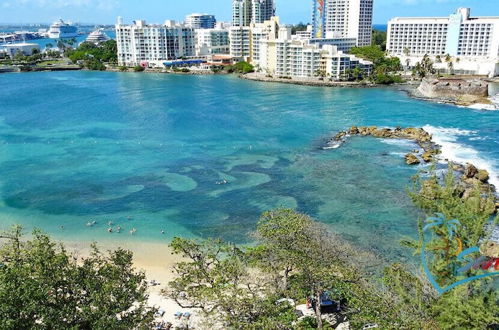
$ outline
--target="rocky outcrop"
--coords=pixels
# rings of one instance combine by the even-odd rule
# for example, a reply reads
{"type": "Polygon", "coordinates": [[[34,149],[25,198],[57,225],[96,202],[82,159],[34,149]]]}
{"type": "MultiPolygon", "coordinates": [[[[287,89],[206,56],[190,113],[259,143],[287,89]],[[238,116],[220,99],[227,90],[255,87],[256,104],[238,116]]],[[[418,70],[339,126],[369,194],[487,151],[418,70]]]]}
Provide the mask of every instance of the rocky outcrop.
{"type": "MultiPolygon", "coordinates": [[[[365,126],[361,127],[353,126],[347,130],[337,133],[334,137],[327,141],[323,149],[333,149],[337,148],[343,144],[349,136],[355,135],[366,136],[371,136],[379,138],[394,139],[405,139],[415,141],[424,151],[422,157],[425,162],[430,162],[433,160],[433,156],[440,153],[440,149],[436,144],[432,142],[432,136],[422,128],[416,128],[412,127],[406,128],[402,128],[398,127],[394,129],[388,128],[379,128],[376,126],[365,126]]],[[[413,156],[417,158],[414,154],[419,153],[419,151],[413,151],[413,156]]]]}
{"type": "Polygon", "coordinates": [[[461,105],[471,105],[471,104],[487,102],[488,92],[488,82],[478,79],[470,79],[468,80],[460,78],[425,78],[422,81],[417,91],[424,97],[430,99],[435,99],[461,105]]]}
{"type": "Polygon", "coordinates": [[[416,165],[421,163],[418,157],[411,153],[405,155],[405,160],[408,165],[416,165]]]}
{"type": "MultiPolygon", "coordinates": [[[[432,140],[432,136],[422,128],[416,128],[412,127],[406,128],[402,128],[398,127],[394,129],[386,128],[379,128],[375,126],[366,126],[362,127],[352,126],[347,130],[339,132],[333,137],[327,141],[323,149],[332,149],[340,147],[350,136],[369,136],[388,139],[405,139],[414,141],[423,149],[423,153],[418,158],[419,150],[415,150],[405,155],[405,162],[409,165],[413,165],[420,164],[422,160],[427,163],[434,161],[437,155],[441,153],[440,146],[436,145],[432,140]]],[[[495,191],[495,187],[488,183],[489,177],[489,173],[485,170],[479,169],[471,164],[464,165],[460,164],[450,163],[449,165],[452,170],[457,173],[461,173],[458,186],[459,194],[463,200],[480,197],[472,196],[477,186],[485,195],[495,191]]],[[[427,190],[427,195],[433,191],[430,181],[425,181],[421,191],[427,190]],[[425,184],[430,185],[425,188],[425,184]]],[[[499,210],[499,203],[496,201],[495,208],[497,213],[499,210]]],[[[425,196],[429,198],[436,198],[439,196],[425,196]]]]}

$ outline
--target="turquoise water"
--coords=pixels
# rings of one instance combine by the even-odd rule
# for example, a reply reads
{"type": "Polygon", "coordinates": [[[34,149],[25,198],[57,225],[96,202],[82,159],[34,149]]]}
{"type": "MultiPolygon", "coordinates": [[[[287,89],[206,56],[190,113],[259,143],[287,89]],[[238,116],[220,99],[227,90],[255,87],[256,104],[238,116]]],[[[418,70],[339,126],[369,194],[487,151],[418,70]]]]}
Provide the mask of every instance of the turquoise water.
{"type": "Polygon", "coordinates": [[[405,235],[414,235],[417,212],[405,194],[411,178],[419,168],[404,165],[403,155],[416,147],[411,142],[378,140],[371,138],[352,138],[338,150],[320,150],[323,139],[352,125],[407,126],[426,126],[444,146],[444,156],[472,160],[489,169],[496,181],[499,167],[499,112],[483,112],[413,100],[403,92],[388,88],[370,89],[336,89],[250,82],[230,76],[178,76],[172,75],[96,72],[49,72],[43,73],[7,74],[0,76],[0,228],[6,228],[13,223],[21,223],[28,229],[39,227],[59,238],[70,240],[161,241],[177,235],[208,237],[215,236],[238,242],[247,242],[260,213],[281,206],[295,208],[317,218],[353,242],[391,259],[405,254],[396,241],[405,235]],[[123,233],[107,233],[108,221],[123,228],[123,233]],[[220,180],[228,180],[228,185],[216,185],[220,180]],[[92,227],[85,226],[90,220],[98,223],[92,227]],[[134,236],[127,232],[133,228],[137,229],[134,236]]]}

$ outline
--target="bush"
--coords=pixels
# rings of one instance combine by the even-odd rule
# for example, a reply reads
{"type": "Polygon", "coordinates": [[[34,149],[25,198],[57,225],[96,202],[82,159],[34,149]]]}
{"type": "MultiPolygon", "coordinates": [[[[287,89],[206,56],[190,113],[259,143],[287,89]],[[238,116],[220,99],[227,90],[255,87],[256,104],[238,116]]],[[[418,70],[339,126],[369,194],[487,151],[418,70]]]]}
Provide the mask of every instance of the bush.
{"type": "Polygon", "coordinates": [[[127,72],[128,70],[129,69],[125,66],[121,66],[118,68],[120,72],[127,72]]]}
{"type": "Polygon", "coordinates": [[[137,66],[133,67],[133,71],[136,72],[142,72],[146,69],[145,68],[139,65],[140,66],[137,66]]]}
{"type": "Polygon", "coordinates": [[[403,80],[400,76],[396,75],[384,74],[374,74],[371,78],[374,83],[379,84],[383,84],[387,85],[395,83],[401,83],[404,81],[403,80]]]}
{"type": "Polygon", "coordinates": [[[245,74],[248,73],[254,72],[254,66],[250,64],[247,62],[242,61],[237,63],[232,67],[234,72],[241,73],[245,74]]]}

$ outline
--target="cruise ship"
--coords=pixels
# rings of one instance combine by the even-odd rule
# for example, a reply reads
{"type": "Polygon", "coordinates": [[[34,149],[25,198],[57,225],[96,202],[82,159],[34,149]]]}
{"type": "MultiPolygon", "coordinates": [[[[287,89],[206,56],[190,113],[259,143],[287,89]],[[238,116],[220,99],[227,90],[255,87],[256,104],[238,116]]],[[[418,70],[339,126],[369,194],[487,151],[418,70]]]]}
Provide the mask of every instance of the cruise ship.
{"type": "Polygon", "coordinates": [[[53,23],[50,27],[48,31],[48,38],[53,39],[69,38],[73,38],[78,36],[78,31],[77,27],[68,23],[66,23],[61,19],[58,21],[53,23]]]}

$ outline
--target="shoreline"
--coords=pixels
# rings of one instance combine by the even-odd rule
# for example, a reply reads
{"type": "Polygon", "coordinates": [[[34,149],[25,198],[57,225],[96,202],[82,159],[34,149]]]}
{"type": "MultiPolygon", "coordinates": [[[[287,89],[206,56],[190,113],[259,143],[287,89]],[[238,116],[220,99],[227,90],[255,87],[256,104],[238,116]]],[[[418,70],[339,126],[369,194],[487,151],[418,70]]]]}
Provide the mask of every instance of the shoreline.
{"type": "Polygon", "coordinates": [[[460,108],[464,108],[472,110],[487,111],[498,111],[499,109],[494,104],[491,99],[493,96],[488,97],[489,104],[476,102],[476,103],[465,102],[461,102],[456,99],[452,99],[443,97],[433,98],[423,96],[418,90],[419,84],[402,84],[394,85],[394,87],[398,87],[398,90],[406,92],[409,97],[414,99],[437,104],[442,104],[455,106],[460,108]]]}
{"type": "Polygon", "coordinates": [[[496,213],[499,212],[499,186],[493,183],[490,176],[496,174],[489,171],[491,170],[480,168],[470,162],[464,164],[460,161],[441,157],[443,146],[437,143],[434,139],[432,134],[423,128],[416,128],[412,127],[402,128],[398,127],[394,129],[374,126],[353,126],[350,128],[339,132],[334,136],[326,140],[322,148],[324,150],[336,149],[342,146],[346,142],[349,137],[354,136],[366,137],[368,136],[376,138],[393,139],[413,141],[419,146],[421,150],[413,150],[407,153],[405,156],[407,166],[423,164],[429,164],[434,161],[446,164],[451,165],[454,171],[464,175],[460,180],[465,184],[468,184],[466,188],[469,189],[476,183],[492,192],[495,198],[496,209],[496,213]],[[480,172],[487,175],[485,179],[480,178],[480,172]],[[467,175],[467,172],[473,172],[472,176],[467,175]],[[418,160],[414,162],[407,161],[412,159],[418,160]]]}
{"type": "MultiPolygon", "coordinates": [[[[433,98],[426,97],[419,93],[417,89],[419,85],[417,82],[409,81],[387,85],[361,82],[337,81],[323,81],[315,79],[306,78],[298,80],[292,79],[269,77],[256,73],[250,73],[246,74],[235,74],[239,78],[243,80],[270,83],[277,83],[301,86],[318,87],[355,88],[396,88],[407,93],[409,97],[418,100],[439,104],[444,104],[472,110],[487,111],[499,111],[499,107],[491,101],[492,95],[487,98],[488,103],[479,103],[461,102],[457,100],[443,97],[433,98]]],[[[146,69],[143,71],[135,72],[130,68],[126,71],[122,71],[117,68],[108,68],[103,71],[99,71],[73,67],[36,67],[31,70],[24,71],[19,68],[5,67],[0,67],[0,73],[52,72],[71,71],[100,72],[129,73],[164,74],[191,76],[204,76],[231,75],[235,73],[221,72],[203,71],[173,72],[155,69],[146,69]]]]}
{"type": "MultiPolygon", "coordinates": [[[[95,242],[99,249],[105,256],[111,251],[121,248],[133,252],[133,263],[136,270],[144,272],[148,285],[148,295],[149,293],[148,306],[155,307],[163,314],[156,317],[156,321],[161,322],[169,322],[175,325],[180,323],[175,319],[174,314],[178,312],[188,312],[192,315],[190,321],[191,326],[200,320],[196,315],[196,310],[182,308],[174,301],[163,296],[161,291],[167,288],[169,282],[175,279],[175,275],[172,270],[174,265],[183,260],[180,256],[172,254],[172,249],[168,246],[169,242],[161,243],[143,242],[132,242],[126,241],[114,242],[104,240],[95,242]],[[150,285],[151,281],[157,282],[157,285],[150,285]]],[[[92,250],[90,245],[94,242],[86,241],[64,241],[63,239],[62,243],[69,253],[73,253],[79,258],[88,257],[92,250]]]]}
{"type": "Polygon", "coordinates": [[[273,83],[277,83],[297,85],[303,86],[320,87],[332,87],[355,88],[373,88],[386,86],[387,85],[382,85],[370,83],[354,82],[332,81],[327,81],[315,79],[306,78],[302,79],[290,79],[282,78],[268,77],[264,75],[256,73],[249,73],[247,74],[242,74],[238,75],[239,78],[245,80],[262,82],[273,83]]]}

